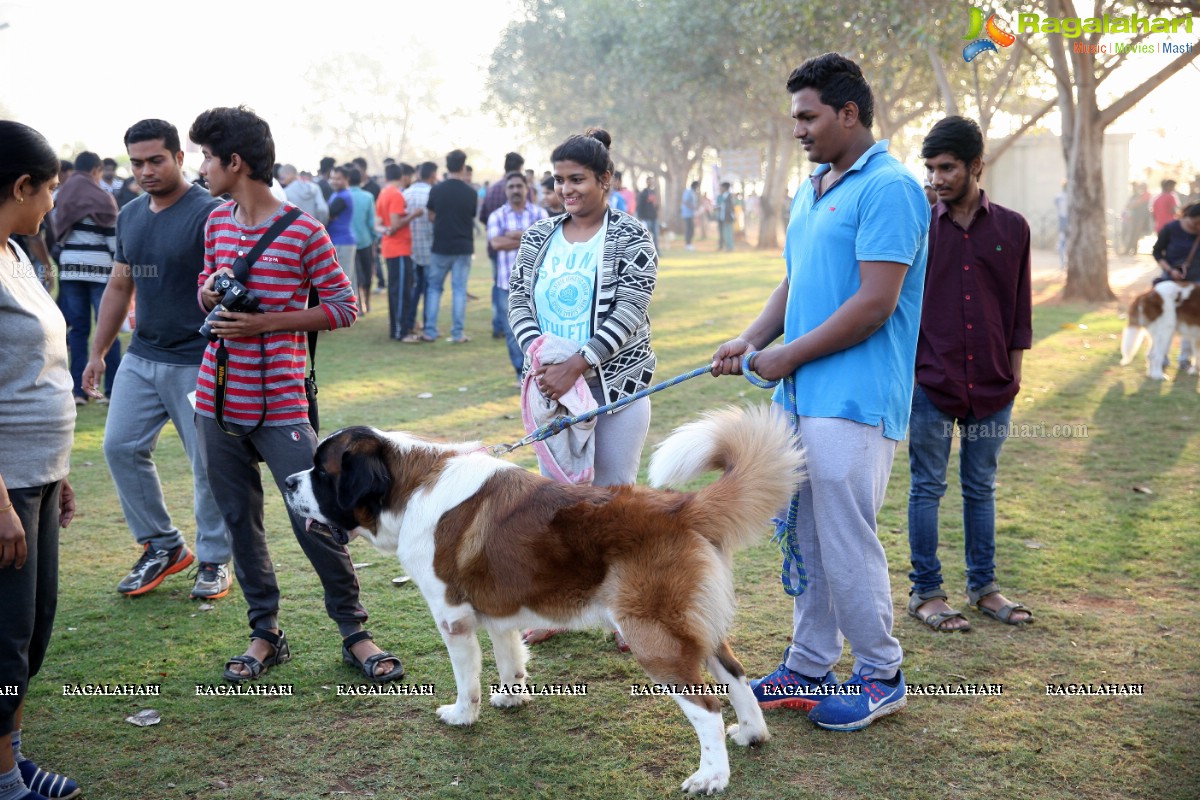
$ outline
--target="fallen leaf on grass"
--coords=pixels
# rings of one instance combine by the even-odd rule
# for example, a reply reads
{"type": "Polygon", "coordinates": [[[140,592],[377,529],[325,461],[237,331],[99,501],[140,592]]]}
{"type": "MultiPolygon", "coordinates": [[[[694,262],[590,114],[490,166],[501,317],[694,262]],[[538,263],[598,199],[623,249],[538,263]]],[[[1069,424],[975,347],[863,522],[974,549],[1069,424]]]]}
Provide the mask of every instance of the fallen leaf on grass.
{"type": "Polygon", "coordinates": [[[213,788],[223,789],[227,789],[228,785],[225,781],[217,780],[212,782],[213,788]]]}
{"type": "Polygon", "coordinates": [[[154,725],[161,722],[161,715],[157,710],[151,709],[145,709],[124,719],[125,721],[140,727],[144,727],[154,725]]]}
{"type": "Polygon", "coordinates": [[[209,611],[216,607],[211,604],[205,603],[198,606],[198,611],[209,611]]]}
{"type": "Polygon", "coordinates": [[[1154,493],[1149,487],[1138,485],[1132,486],[1132,489],[1135,493],[1139,493],[1149,495],[1153,495],[1154,493]]]}
{"type": "Polygon", "coordinates": [[[1025,540],[1024,543],[1025,546],[1030,549],[1042,549],[1046,546],[1044,544],[1034,540],[1025,540]]]}
{"type": "Polygon", "coordinates": [[[425,392],[417,395],[417,399],[433,399],[433,393],[425,392]]]}

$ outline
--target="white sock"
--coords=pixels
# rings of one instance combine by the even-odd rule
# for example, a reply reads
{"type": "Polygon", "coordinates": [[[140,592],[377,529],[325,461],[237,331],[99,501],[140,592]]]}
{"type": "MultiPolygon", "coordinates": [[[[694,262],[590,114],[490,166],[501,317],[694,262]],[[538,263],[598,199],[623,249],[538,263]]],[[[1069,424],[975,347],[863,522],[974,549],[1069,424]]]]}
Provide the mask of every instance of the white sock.
{"type": "Polygon", "coordinates": [[[0,800],[18,800],[29,795],[29,791],[23,782],[18,768],[15,765],[11,770],[0,775],[0,800]]]}

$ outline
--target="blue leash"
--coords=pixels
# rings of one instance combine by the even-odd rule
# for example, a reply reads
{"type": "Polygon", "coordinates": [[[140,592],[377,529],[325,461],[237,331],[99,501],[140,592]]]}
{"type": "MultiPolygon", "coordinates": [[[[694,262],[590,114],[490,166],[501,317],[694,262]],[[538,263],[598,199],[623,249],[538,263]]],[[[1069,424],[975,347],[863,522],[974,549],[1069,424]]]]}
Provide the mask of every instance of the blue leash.
{"type": "MultiPolygon", "coordinates": [[[[493,456],[505,455],[520,447],[550,438],[575,424],[588,421],[603,413],[613,412],[644,397],[711,371],[711,365],[705,365],[629,396],[576,416],[559,416],[511,445],[499,445],[488,448],[493,456]]],[[[773,519],[775,526],[773,541],[780,545],[783,556],[781,580],[786,593],[794,597],[803,594],[808,584],[808,578],[797,542],[796,529],[799,505],[799,492],[792,497],[785,520],[773,519]]],[[[765,380],[754,373],[751,363],[758,350],[744,355],[742,362],[743,375],[751,384],[764,389],[774,388],[779,382],[765,380]]],[[[789,419],[794,432],[798,430],[794,376],[789,376],[783,380],[790,408],[789,419]]]]}
{"type": "MultiPolygon", "coordinates": [[[[772,519],[776,527],[773,540],[780,545],[783,557],[781,581],[787,595],[795,597],[803,594],[808,584],[808,577],[798,545],[796,532],[800,498],[798,490],[793,496],[788,508],[786,519],[772,519]]],[[[794,432],[798,433],[798,416],[795,411],[796,403],[794,372],[783,379],[790,423],[794,432]]],[[[766,389],[773,388],[780,382],[763,380],[752,370],[752,359],[758,352],[747,353],[743,360],[742,365],[743,373],[747,380],[754,385],[766,389]]]]}

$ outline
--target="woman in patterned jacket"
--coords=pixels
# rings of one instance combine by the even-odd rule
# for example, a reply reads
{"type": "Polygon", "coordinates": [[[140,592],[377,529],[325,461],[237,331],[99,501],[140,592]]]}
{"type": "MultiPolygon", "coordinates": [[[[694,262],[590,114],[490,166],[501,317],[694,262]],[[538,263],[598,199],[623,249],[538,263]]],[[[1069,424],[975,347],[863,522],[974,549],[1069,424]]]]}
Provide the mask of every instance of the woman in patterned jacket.
{"type": "MultiPolygon", "coordinates": [[[[651,348],[648,308],[656,284],[657,254],[646,227],[634,217],[609,207],[608,200],[614,168],[609,152],[611,140],[606,131],[596,129],[569,138],[553,151],[554,187],[566,213],[535,223],[523,235],[510,282],[509,318],[514,336],[527,357],[530,344],[543,333],[551,333],[578,344],[579,350],[564,362],[542,366],[534,375],[539,389],[550,400],[560,399],[582,375],[598,405],[610,404],[650,385],[657,360],[651,348]]],[[[593,486],[635,484],[650,420],[650,401],[647,396],[598,419],[593,436],[595,449],[593,486]]],[[[525,641],[531,645],[556,634],[556,630],[526,631],[525,641]]],[[[628,649],[617,631],[617,646],[624,651],[628,649]]]]}
{"type": "MultiPolygon", "coordinates": [[[[650,343],[648,308],[656,282],[657,254],[642,222],[607,205],[614,165],[609,154],[610,138],[604,130],[591,130],[587,134],[571,136],[553,151],[554,185],[567,213],[534,224],[524,234],[511,277],[509,317],[515,338],[523,351],[542,333],[551,333],[579,344],[579,351],[565,362],[543,366],[535,376],[541,390],[551,401],[562,396],[583,376],[600,406],[633,394],[651,384],[656,361],[650,343]]],[[[650,400],[644,397],[615,413],[600,416],[595,431],[595,486],[634,484],[650,419],[650,400]]]]}

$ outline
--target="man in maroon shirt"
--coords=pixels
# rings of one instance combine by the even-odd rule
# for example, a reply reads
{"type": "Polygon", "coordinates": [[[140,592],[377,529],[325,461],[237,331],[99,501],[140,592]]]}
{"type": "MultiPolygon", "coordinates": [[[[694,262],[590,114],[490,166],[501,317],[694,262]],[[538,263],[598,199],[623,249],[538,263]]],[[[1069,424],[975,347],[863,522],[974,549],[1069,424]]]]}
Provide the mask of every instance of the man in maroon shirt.
{"type": "Polygon", "coordinates": [[[916,358],[916,376],[909,435],[911,478],[908,518],[912,568],[909,614],[937,631],[965,631],[971,626],[964,616],[947,605],[937,553],[939,503],[944,494],[952,438],[959,436],[968,601],[984,614],[1009,624],[1022,624],[1033,618],[1023,605],[1006,600],[995,583],[995,477],[1000,451],[1009,431],[1014,397],[1019,392],[1023,351],[1032,345],[1029,226],[1020,214],[990,202],[978,183],[982,169],[983,137],[975,121],[954,116],[939,121],[924,139],[922,151],[929,179],[940,200],[932,210],[925,290],[916,358]]]}

